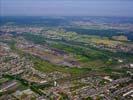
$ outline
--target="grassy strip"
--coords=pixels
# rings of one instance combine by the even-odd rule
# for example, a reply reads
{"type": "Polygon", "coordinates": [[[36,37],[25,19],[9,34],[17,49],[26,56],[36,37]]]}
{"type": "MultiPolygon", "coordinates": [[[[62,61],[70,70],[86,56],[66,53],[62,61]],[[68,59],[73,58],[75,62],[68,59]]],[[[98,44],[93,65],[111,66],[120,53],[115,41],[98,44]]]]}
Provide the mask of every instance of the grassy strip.
{"type": "Polygon", "coordinates": [[[89,68],[79,68],[73,67],[73,68],[62,66],[60,66],[54,65],[46,61],[40,59],[40,58],[30,55],[29,58],[33,61],[35,68],[36,69],[40,71],[48,73],[49,72],[59,71],[59,72],[72,74],[73,75],[84,74],[89,72],[90,71],[92,70],[89,68]]]}

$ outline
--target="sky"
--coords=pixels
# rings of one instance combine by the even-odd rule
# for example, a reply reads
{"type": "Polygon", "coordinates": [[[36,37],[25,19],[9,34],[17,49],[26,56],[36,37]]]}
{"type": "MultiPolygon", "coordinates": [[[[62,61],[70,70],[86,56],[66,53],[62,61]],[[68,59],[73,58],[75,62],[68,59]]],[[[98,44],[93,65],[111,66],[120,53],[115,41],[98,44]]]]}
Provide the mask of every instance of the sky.
{"type": "Polygon", "coordinates": [[[123,16],[133,17],[133,0],[0,0],[0,16],[123,16]]]}

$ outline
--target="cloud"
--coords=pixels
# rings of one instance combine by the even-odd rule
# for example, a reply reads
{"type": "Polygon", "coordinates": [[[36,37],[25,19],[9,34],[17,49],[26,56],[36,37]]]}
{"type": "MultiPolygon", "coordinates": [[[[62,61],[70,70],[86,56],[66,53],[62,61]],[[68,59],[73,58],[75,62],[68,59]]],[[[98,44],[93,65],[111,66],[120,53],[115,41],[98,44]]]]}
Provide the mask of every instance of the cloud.
{"type": "Polygon", "coordinates": [[[0,0],[1,8],[0,14],[3,15],[18,15],[41,16],[50,15],[55,16],[53,15],[64,16],[62,15],[69,16],[133,16],[133,12],[132,14],[133,9],[132,4],[133,6],[133,1],[131,0],[20,0],[0,0]]]}

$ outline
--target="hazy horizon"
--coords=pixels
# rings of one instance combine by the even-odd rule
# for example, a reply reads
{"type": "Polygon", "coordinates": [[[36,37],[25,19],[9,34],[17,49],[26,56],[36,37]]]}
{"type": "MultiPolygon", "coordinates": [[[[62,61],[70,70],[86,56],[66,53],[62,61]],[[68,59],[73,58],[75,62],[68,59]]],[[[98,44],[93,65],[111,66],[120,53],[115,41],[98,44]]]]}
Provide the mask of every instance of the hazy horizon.
{"type": "Polygon", "coordinates": [[[107,16],[112,17],[110,16],[119,17],[133,17],[133,9],[132,4],[133,6],[133,1],[131,0],[94,0],[57,0],[35,0],[37,1],[29,0],[25,0],[21,1],[17,0],[0,0],[0,16],[107,16]]]}

